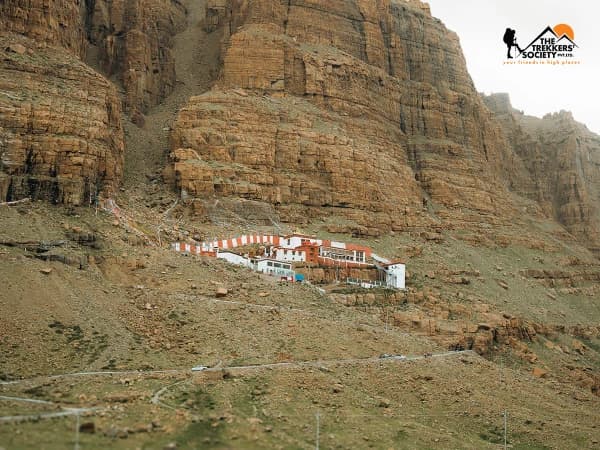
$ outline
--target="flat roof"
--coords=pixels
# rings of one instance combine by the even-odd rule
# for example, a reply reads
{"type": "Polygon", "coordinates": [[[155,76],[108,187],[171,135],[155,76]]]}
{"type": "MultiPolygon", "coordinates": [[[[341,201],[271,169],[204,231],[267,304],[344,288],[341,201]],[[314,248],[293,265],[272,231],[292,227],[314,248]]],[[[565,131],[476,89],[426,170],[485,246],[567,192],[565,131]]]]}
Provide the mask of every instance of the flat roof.
{"type": "Polygon", "coordinates": [[[384,264],[381,264],[385,267],[388,267],[396,265],[405,265],[405,262],[399,261],[395,261],[397,262],[392,262],[384,264]]]}
{"type": "Polygon", "coordinates": [[[292,233],[294,234],[285,235],[284,238],[289,239],[287,238],[295,237],[299,237],[304,238],[313,239],[317,240],[318,238],[316,236],[312,236],[299,233],[292,233]]]}
{"type": "Polygon", "coordinates": [[[244,257],[244,255],[227,250],[220,250],[220,248],[218,252],[219,254],[226,253],[231,254],[239,256],[244,257]]]}
{"type": "Polygon", "coordinates": [[[285,264],[291,265],[291,263],[289,262],[279,260],[271,258],[256,258],[257,263],[258,262],[265,261],[270,261],[285,264]]]}

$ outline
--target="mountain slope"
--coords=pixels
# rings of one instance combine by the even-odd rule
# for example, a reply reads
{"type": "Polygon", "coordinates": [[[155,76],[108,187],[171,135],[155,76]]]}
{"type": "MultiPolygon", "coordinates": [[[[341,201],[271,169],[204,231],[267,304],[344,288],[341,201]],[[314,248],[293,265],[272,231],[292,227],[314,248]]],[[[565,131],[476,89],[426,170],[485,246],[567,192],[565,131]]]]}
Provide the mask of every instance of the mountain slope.
{"type": "Polygon", "coordinates": [[[504,113],[476,92],[466,69],[458,40],[420,1],[312,0],[145,0],[127,1],[6,0],[0,6],[0,217],[0,448],[88,449],[315,448],[317,439],[323,448],[492,449],[504,442],[504,411],[508,414],[507,444],[520,449],[576,449],[597,447],[600,440],[600,263],[587,247],[594,224],[596,139],[564,114],[538,119],[523,117],[506,107],[504,113]],[[169,244],[251,234],[290,233],[294,231],[370,246],[377,254],[407,263],[406,291],[366,290],[347,285],[288,284],[218,260],[174,253],[169,244]],[[29,196],[65,205],[37,201],[3,204],[29,196]]]}
{"type": "Polygon", "coordinates": [[[514,182],[515,191],[538,202],[545,213],[560,223],[596,254],[600,251],[600,136],[591,132],[583,125],[575,121],[571,113],[564,111],[547,115],[540,119],[525,115],[512,107],[507,94],[496,94],[483,99],[496,115],[516,155],[520,158],[527,170],[525,177],[517,177],[514,182]]]}

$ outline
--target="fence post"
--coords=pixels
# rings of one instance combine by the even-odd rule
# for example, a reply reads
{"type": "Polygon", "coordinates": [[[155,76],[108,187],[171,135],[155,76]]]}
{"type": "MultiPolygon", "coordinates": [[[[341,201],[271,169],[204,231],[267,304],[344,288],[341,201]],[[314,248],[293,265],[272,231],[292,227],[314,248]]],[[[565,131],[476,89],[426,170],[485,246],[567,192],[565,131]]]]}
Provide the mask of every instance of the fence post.
{"type": "Polygon", "coordinates": [[[74,450],[80,450],[79,439],[80,419],[79,410],[76,414],[76,424],[75,437],[75,441],[74,450]]]}
{"type": "Polygon", "coordinates": [[[320,428],[320,416],[318,411],[317,410],[316,417],[316,450],[319,450],[320,428]]]}
{"type": "Polygon", "coordinates": [[[507,412],[508,411],[504,410],[504,450],[507,450],[507,412]]]}

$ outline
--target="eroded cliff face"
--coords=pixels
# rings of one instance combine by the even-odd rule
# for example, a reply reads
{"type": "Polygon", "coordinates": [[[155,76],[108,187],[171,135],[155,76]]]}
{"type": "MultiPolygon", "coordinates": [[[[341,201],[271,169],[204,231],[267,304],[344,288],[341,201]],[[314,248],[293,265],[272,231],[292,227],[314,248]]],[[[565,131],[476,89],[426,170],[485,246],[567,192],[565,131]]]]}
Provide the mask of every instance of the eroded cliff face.
{"type": "Polygon", "coordinates": [[[82,59],[98,66],[106,75],[118,77],[125,92],[124,107],[141,124],[141,114],[157,104],[172,91],[176,80],[174,61],[171,51],[172,37],[184,27],[186,10],[179,0],[17,0],[6,0],[0,4],[0,27],[4,31],[25,35],[35,40],[67,49],[82,59]]]}
{"type": "Polygon", "coordinates": [[[166,97],[173,89],[176,79],[173,57],[170,50],[172,38],[185,24],[185,7],[177,0],[139,0],[133,1],[75,0],[8,0],[0,4],[1,49],[3,53],[0,69],[0,198],[12,200],[24,197],[41,198],[60,203],[79,204],[92,201],[102,193],[110,195],[120,183],[123,170],[124,139],[121,124],[121,103],[136,123],[143,125],[143,113],[166,97]],[[120,99],[114,85],[81,61],[86,61],[103,73],[120,81],[124,94],[120,99]]]}
{"type": "Polygon", "coordinates": [[[85,30],[82,22],[85,12],[86,1],[82,0],[74,0],[70,1],[62,0],[5,0],[0,3],[0,32],[11,32],[27,36],[36,41],[59,46],[69,50],[80,58],[85,55],[87,45],[85,37],[85,30]]]}
{"type": "Polygon", "coordinates": [[[143,119],[141,115],[172,92],[176,81],[174,59],[171,51],[172,37],[184,28],[186,9],[179,0],[86,0],[85,27],[90,45],[88,60],[96,59],[102,71],[110,76],[116,76],[122,83],[125,94],[124,105],[126,110],[137,123],[141,124],[143,119]]]}
{"type": "Polygon", "coordinates": [[[81,62],[77,57],[65,49],[34,41],[21,35],[9,33],[0,36],[0,201],[20,199],[26,197],[76,205],[95,201],[98,195],[111,195],[120,183],[123,164],[123,132],[121,126],[120,102],[115,89],[106,79],[81,62]]]}
{"type": "Polygon", "coordinates": [[[515,153],[526,169],[526,177],[516,177],[511,184],[515,191],[538,202],[547,215],[555,219],[596,253],[600,253],[600,136],[591,132],[583,125],[575,121],[571,113],[565,111],[546,115],[541,119],[523,114],[512,107],[507,94],[495,94],[484,98],[486,104],[496,115],[515,153]]]}
{"type": "Polygon", "coordinates": [[[309,0],[303,1],[214,1],[207,12],[208,29],[224,27],[229,37],[224,44],[221,80],[213,91],[192,99],[179,115],[172,137],[172,155],[177,185],[185,196],[200,198],[215,195],[237,196],[276,204],[285,220],[296,221],[314,216],[341,215],[371,233],[427,225],[452,214],[455,225],[470,213],[504,219],[513,213],[500,175],[514,162],[503,134],[478,95],[467,72],[457,36],[431,16],[427,5],[417,1],[361,0],[309,0]]]}

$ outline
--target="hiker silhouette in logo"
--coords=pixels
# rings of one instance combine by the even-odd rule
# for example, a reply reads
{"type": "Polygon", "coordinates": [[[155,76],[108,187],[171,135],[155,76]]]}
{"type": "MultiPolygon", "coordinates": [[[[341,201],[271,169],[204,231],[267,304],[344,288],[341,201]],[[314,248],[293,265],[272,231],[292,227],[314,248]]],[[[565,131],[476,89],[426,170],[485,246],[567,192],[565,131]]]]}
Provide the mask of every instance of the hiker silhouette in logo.
{"type": "Polygon", "coordinates": [[[512,29],[508,28],[507,28],[504,35],[503,40],[503,41],[507,46],[508,47],[507,56],[508,59],[512,59],[511,52],[512,47],[516,47],[521,54],[523,50],[517,44],[515,35],[516,31],[512,29]]]}

